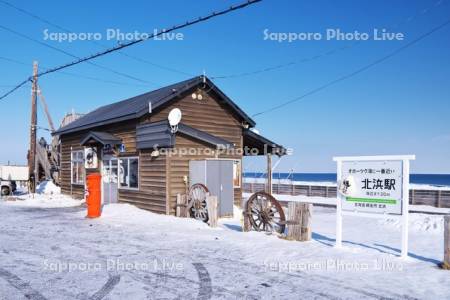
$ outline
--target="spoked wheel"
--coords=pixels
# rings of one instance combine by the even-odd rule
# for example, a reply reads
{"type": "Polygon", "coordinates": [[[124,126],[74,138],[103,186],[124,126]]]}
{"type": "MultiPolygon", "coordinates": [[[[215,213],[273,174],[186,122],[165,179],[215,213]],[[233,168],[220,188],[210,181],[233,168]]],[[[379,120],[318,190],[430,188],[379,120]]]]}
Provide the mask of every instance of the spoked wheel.
{"type": "Polygon", "coordinates": [[[1,196],[8,196],[10,194],[10,190],[9,187],[2,187],[1,190],[1,196]]]}
{"type": "Polygon", "coordinates": [[[189,191],[190,215],[191,217],[204,222],[208,222],[209,218],[207,209],[207,205],[206,198],[209,193],[208,188],[202,184],[199,183],[192,185],[189,191]]]}
{"type": "Polygon", "coordinates": [[[246,204],[246,211],[248,215],[250,223],[255,230],[258,231],[284,233],[286,220],[284,212],[280,204],[274,197],[269,194],[265,192],[257,192],[250,197],[246,204]]]}

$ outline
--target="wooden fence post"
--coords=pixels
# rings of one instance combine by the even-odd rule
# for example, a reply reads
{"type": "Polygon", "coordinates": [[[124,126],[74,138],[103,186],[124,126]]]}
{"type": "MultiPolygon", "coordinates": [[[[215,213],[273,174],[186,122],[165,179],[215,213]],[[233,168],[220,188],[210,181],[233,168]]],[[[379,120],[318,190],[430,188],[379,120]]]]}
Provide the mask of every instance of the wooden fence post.
{"type": "Polygon", "coordinates": [[[185,218],[189,217],[188,206],[187,199],[187,195],[183,194],[177,194],[177,197],[176,202],[177,200],[176,207],[176,216],[185,218]]]}
{"type": "Polygon", "coordinates": [[[446,215],[445,217],[444,215],[444,261],[442,265],[443,269],[450,270],[450,215],[446,215]]]}
{"type": "Polygon", "coordinates": [[[247,232],[251,230],[251,226],[248,213],[247,212],[244,207],[243,214],[242,231],[245,232],[247,232]]]}
{"type": "Polygon", "coordinates": [[[209,219],[209,223],[210,227],[217,227],[218,217],[218,200],[217,196],[207,196],[206,200],[208,213],[209,219]]]}
{"type": "Polygon", "coordinates": [[[437,207],[440,208],[441,206],[441,190],[438,190],[437,203],[437,207]]]}
{"type": "Polygon", "coordinates": [[[287,234],[286,238],[290,240],[303,241],[307,241],[311,240],[312,231],[311,230],[312,204],[308,203],[292,202],[288,202],[288,212],[289,216],[287,224],[287,234]]]}
{"type": "Polygon", "coordinates": [[[313,205],[310,203],[304,203],[304,207],[302,215],[301,232],[301,241],[310,241],[312,237],[312,231],[311,227],[312,223],[312,213],[313,205]]]}

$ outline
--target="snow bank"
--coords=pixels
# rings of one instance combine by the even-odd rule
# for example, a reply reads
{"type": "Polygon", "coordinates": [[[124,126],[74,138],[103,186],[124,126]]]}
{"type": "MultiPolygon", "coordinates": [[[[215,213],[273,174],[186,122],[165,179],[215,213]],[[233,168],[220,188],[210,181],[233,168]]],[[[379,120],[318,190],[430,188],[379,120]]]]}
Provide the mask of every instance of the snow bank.
{"type": "MultiPolygon", "coordinates": [[[[171,228],[176,231],[180,227],[192,229],[205,229],[210,228],[207,224],[190,218],[179,218],[171,216],[153,213],[149,211],[141,209],[133,205],[121,203],[103,205],[102,215],[99,220],[104,221],[112,221],[116,224],[122,223],[132,224],[136,224],[148,227],[152,227],[156,224],[165,226],[170,232],[171,228]]],[[[86,214],[83,211],[82,214],[86,214]]]]}
{"type": "Polygon", "coordinates": [[[71,207],[80,206],[84,201],[74,199],[68,196],[64,195],[35,194],[28,194],[12,198],[14,201],[5,201],[5,203],[9,205],[33,207],[48,208],[67,207],[71,207]]]}
{"type": "Polygon", "coordinates": [[[53,182],[49,181],[44,181],[39,184],[36,188],[36,194],[25,194],[13,197],[9,197],[5,202],[9,205],[20,206],[34,207],[47,208],[68,207],[72,207],[79,206],[84,203],[84,201],[76,200],[66,195],[62,195],[60,187],[56,186],[53,182]]]}
{"type": "MultiPolygon", "coordinates": [[[[443,216],[434,215],[418,214],[409,214],[409,228],[410,232],[422,232],[432,234],[442,234],[444,229],[444,220],[443,216]]],[[[401,230],[402,222],[400,218],[388,218],[386,219],[380,219],[379,224],[387,228],[391,228],[397,230],[401,230]]]]}
{"type": "Polygon", "coordinates": [[[53,182],[49,181],[45,181],[43,182],[42,182],[37,186],[36,191],[39,194],[45,194],[49,195],[56,194],[61,194],[61,188],[55,185],[53,182]]]}

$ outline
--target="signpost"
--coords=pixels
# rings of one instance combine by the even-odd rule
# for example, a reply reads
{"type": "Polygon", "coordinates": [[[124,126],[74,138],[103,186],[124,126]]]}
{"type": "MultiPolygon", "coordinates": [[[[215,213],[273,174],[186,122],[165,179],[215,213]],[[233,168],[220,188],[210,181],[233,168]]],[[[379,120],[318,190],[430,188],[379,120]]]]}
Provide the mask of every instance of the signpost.
{"type": "Polygon", "coordinates": [[[342,247],[342,219],[344,215],[353,216],[359,216],[373,218],[384,218],[388,216],[391,218],[400,218],[402,221],[402,241],[401,258],[407,257],[408,249],[408,222],[409,194],[409,165],[410,161],[415,159],[415,155],[405,155],[403,156],[370,156],[348,157],[334,157],[333,160],[337,162],[337,172],[338,192],[337,207],[336,230],[336,247],[342,247]]]}

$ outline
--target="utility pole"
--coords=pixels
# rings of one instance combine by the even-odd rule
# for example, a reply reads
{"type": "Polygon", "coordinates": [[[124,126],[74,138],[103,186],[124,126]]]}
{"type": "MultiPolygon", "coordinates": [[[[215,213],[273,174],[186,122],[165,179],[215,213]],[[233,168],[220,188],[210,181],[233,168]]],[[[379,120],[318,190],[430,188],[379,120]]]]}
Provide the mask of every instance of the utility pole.
{"type": "Polygon", "coordinates": [[[32,88],[31,97],[31,113],[30,136],[30,147],[28,155],[29,181],[30,179],[30,192],[35,194],[37,177],[36,166],[36,153],[37,131],[37,93],[38,65],[37,61],[33,61],[33,66],[32,88]]]}

